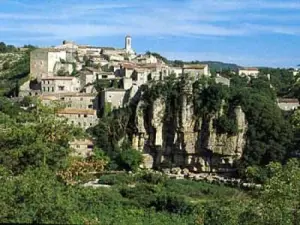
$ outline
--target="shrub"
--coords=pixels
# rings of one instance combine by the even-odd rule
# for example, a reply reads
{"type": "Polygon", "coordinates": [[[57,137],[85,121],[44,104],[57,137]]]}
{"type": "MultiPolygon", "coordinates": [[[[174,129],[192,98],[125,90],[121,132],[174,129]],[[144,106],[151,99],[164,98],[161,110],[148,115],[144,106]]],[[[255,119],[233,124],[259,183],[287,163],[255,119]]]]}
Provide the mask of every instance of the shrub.
{"type": "Polygon", "coordinates": [[[122,173],[118,174],[112,174],[102,175],[99,179],[98,183],[101,184],[113,185],[130,184],[134,182],[134,177],[131,175],[125,173],[122,173]]]}
{"type": "Polygon", "coordinates": [[[143,183],[145,184],[138,184],[134,187],[125,187],[120,190],[120,194],[124,197],[133,201],[139,206],[145,207],[149,207],[151,204],[151,203],[155,201],[156,197],[155,192],[156,194],[157,190],[153,185],[143,183]]]}
{"type": "Polygon", "coordinates": [[[150,205],[154,207],[158,211],[167,211],[171,213],[182,214],[187,214],[192,212],[192,205],[185,200],[184,197],[176,195],[177,194],[171,193],[163,193],[158,195],[154,201],[152,201],[150,205]]]}
{"type": "Polygon", "coordinates": [[[8,70],[10,68],[10,64],[7,60],[2,66],[3,71],[4,70],[8,70]]]}
{"type": "Polygon", "coordinates": [[[118,163],[121,169],[124,169],[128,171],[136,171],[139,167],[143,160],[143,156],[142,156],[141,152],[138,151],[133,149],[126,149],[121,152],[118,158],[118,163]]]}
{"type": "Polygon", "coordinates": [[[155,173],[147,172],[145,173],[141,173],[143,174],[138,175],[138,180],[157,185],[157,184],[164,183],[167,179],[168,178],[164,175],[155,173]]]}

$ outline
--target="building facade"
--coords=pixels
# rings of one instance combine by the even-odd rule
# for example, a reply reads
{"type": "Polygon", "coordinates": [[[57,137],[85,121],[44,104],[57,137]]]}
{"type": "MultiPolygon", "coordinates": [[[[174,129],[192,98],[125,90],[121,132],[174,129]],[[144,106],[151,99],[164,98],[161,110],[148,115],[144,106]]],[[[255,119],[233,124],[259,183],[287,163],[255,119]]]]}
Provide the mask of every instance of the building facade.
{"type": "Polygon", "coordinates": [[[58,110],[56,114],[59,117],[63,117],[67,119],[68,123],[73,125],[78,126],[84,129],[97,125],[98,122],[97,111],[92,109],[86,109],[70,108],[66,108],[64,109],[58,110]]]}
{"type": "Polygon", "coordinates": [[[61,93],[74,92],[78,92],[81,90],[81,86],[80,81],[78,78],[74,77],[56,76],[52,76],[54,77],[43,77],[41,80],[41,84],[42,92],[45,93],[61,93]]]}

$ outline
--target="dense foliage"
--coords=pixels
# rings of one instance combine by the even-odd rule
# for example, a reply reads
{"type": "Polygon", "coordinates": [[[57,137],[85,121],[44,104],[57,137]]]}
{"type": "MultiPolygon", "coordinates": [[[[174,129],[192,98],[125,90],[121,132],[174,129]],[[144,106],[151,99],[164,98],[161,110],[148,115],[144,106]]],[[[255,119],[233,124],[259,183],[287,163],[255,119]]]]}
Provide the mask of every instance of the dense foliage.
{"type": "Polygon", "coordinates": [[[14,46],[10,45],[5,45],[2,41],[0,44],[0,59],[0,64],[3,63],[2,70],[0,68],[0,79],[1,77],[0,86],[0,95],[13,96],[18,96],[20,87],[24,82],[28,80],[29,76],[30,64],[30,51],[36,47],[29,45],[24,45],[25,50],[23,52],[14,46]]]}

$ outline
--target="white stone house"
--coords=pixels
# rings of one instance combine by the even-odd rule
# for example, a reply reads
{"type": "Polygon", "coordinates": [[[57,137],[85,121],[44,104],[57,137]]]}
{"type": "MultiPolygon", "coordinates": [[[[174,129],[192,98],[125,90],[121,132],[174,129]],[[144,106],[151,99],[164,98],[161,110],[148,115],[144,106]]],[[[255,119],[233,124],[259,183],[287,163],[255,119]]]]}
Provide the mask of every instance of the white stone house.
{"type": "Polygon", "coordinates": [[[284,111],[291,111],[297,109],[299,107],[299,103],[298,99],[282,98],[277,100],[277,104],[280,109],[284,111]]]}
{"type": "Polygon", "coordinates": [[[187,74],[192,76],[193,77],[198,78],[204,76],[210,76],[210,72],[209,67],[207,64],[191,64],[189,65],[183,65],[182,70],[182,74],[187,74]]]}
{"type": "Polygon", "coordinates": [[[81,128],[86,129],[90,127],[95,126],[98,122],[97,111],[92,109],[82,109],[70,108],[66,108],[64,109],[58,110],[56,114],[59,117],[63,117],[67,118],[69,124],[70,124],[81,127],[81,128]]]}
{"type": "Polygon", "coordinates": [[[71,149],[73,149],[71,156],[77,156],[85,158],[92,155],[93,153],[94,144],[93,143],[91,139],[86,139],[80,140],[76,139],[78,140],[74,140],[69,143],[71,149]]]}
{"type": "Polygon", "coordinates": [[[246,68],[248,67],[239,69],[239,76],[251,76],[256,78],[258,76],[259,72],[260,71],[256,68],[246,68]]]}
{"type": "Polygon", "coordinates": [[[41,81],[41,88],[43,93],[58,93],[75,92],[79,92],[81,88],[80,80],[78,78],[74,77],[56,76],[52,76],[54,77],[43,77],[41,81]]]}
{"type": "Polygon", "coordinates": [[[132,61],[136,63],[147,64],[154,64],[158,63],[158,59],[154,56],[150,54],[145,54],[143,55],[139,55],[135,57],[132,61]]]}
{"type": "Polygon", "coordinates": [[[111,88],[103,91],[102,90],[101,97],[101,107],[104,108],[106,103],[107,104],[110,105],[111,109],[115,109],[122,108],[123,106],[126,90],[122,89],[119,89],[111,88]]]}

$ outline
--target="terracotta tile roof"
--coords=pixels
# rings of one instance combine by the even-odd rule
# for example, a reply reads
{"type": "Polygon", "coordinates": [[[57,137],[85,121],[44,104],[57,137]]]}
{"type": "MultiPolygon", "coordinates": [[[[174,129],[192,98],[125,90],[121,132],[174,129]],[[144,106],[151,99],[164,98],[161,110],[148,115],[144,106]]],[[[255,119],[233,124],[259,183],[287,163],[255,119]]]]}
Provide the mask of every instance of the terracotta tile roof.
{"type": "Polygon", "coordinates": [[[81,114],[96,115],[96,110],[90,109],[84,109],[70,108],[67,108],[63,109],[59,110],[58,109],[57,114],[81,114]]]}
{"type": "Polygon", "coordinates": [[[125,63],[121,64],[122,67],[126,69],[134,69],[138,66],[136,64],[128,63],[125,63]]]}
{"type": "Polygon", "coordinates": [[[278,103],[298,103],[299,105],[299,100],[294,98],[280,98],[279,100],[278,98],[278,103]]]}
{"type": "Polygon", "coordinates": [[[239,70],[255,71],[259,71],[258,68],[255,68],[251,67],[253,68],[249,67],[245,67],[239,70]]]}

